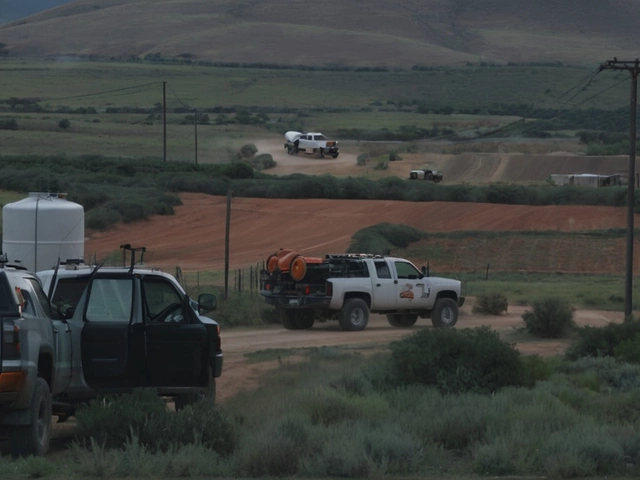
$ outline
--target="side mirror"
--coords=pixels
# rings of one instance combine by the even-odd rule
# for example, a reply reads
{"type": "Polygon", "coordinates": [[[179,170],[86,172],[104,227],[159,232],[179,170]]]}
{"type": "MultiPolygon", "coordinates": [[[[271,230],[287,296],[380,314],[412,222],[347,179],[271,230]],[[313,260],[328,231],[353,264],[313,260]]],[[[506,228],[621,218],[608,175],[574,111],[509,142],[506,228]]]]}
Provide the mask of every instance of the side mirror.
{"type": "Polygon", "coordinates": [[[198,308],[203,311],[206,312],[214,310],[217,308],[217,299],[215,295],[211,294],[204,293],[199,295],[198,300],[198,308]]]}
{"type": "Polygon", "coordinates": [[[421,268],[421,269],[423,276],[428,277],[429,275],[429,269],[428,267],[423,265],[421,268]]]}

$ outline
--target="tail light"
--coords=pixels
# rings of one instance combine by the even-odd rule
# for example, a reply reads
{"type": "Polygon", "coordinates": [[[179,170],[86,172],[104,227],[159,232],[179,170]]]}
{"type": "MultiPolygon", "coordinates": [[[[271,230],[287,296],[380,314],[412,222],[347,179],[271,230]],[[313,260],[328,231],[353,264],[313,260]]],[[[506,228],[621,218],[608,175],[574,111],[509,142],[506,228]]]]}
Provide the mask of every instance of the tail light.
{"type": "Polygon", "coordinates": [[[311,291],[311,286],[309,285],[305,285],[304,290],[304,294],[306,295],[310,295],[311,291]]]}
{"type": "Polygon", "coordinates": [[[328,282],[330,281],[326,282],[326,295],[330,297],[333,295],[333,287],[332,282],[328,282]]]}
{"type": "Polygon", "coordinates": [[[264,285],[264,289],[268,291],[272,289],[272,287],[271,283],[265,283],[264,285]]]}
{"type": "Polygon", "coordinates": [[[4,321],[2,329],[2,359],[20,358],[20,330],[19,326],[10,321],[4,321]]]}

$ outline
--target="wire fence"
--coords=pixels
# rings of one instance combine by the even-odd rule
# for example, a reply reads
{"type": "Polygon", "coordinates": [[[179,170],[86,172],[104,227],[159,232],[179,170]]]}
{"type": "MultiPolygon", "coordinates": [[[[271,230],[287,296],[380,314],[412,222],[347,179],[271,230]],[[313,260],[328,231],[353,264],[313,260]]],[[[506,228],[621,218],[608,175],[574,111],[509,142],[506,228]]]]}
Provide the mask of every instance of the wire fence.
{"type": "MultiPolygon", "coordinates": [[[[196,295],[210,290],[212,286],[225,288],[224,272],[211,272],[199,271],[186,273],[182,271],[181,267],[176,266],[175,277],[184,288],[189,292],[196,295]]],[[[229,292],[241,292],[258,293],[260,289],[260,273],[264,266],[264,261],[253,265],[242,268],[233,269],[229,271],[228,284],[229,292]]]]}

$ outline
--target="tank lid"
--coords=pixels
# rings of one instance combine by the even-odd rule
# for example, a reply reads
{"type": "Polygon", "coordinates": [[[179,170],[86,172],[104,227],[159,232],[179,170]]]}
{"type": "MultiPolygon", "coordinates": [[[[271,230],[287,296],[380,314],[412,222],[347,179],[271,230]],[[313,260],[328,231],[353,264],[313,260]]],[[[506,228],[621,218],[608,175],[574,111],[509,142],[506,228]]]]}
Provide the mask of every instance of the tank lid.
{"type": "Polygon", "coordinates": [[[53,198],[66,199],[68,194],[66,193],[62,193],[40,192],[29,192],[29,196],[31,197],[48,198],[53,198]]]}

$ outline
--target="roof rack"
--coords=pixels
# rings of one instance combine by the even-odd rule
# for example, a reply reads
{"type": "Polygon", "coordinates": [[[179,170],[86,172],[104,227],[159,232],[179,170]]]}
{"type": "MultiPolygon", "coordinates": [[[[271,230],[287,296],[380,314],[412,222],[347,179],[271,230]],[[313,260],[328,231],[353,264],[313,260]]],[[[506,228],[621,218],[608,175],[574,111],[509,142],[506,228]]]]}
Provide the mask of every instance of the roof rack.
{"type": "Polygon", "coordinates": [[[146,251],[146,247],[132,247],[131,244],[124,244],[119,246],[123,251],[123,266],[125,266],[126,258],[126,251],[131,251],[130,272],[133,272],[136,264],[135,255],[136,251],[140,252],[140,259],[139,263],[143,265],[144,254],[146,251]]]}
{"type": "Polygon", "coordinates": [[[372,258],[376,258],[380,259],[385,258],[383,255],[371,254],[357,254],[351,253],[353,254],[327,254],[326,257],[328,259],[357,259],[372,258]]]}

